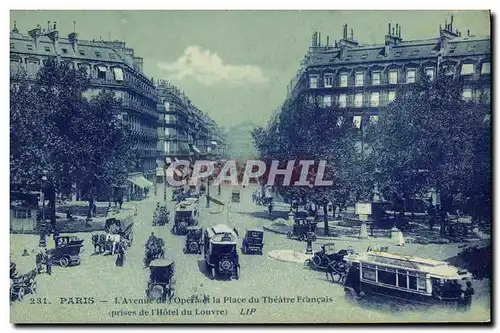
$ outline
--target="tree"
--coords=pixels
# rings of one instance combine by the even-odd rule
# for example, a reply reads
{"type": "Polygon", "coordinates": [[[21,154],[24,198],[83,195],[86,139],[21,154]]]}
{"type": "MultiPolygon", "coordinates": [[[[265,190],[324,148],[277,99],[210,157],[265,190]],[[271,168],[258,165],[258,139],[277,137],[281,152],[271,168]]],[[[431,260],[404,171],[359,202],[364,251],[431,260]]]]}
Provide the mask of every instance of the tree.
{"type": "MultiPolygon", "coordinates": [[[[131,156],[135,152],[131,148],[129,133],[124,124],[117,119],[120,106],[111,92],[103,92],[89,100],[83,96],[90,89],[90,81],[84,69],[76,70],[64,62],[52,58],[47,60],[38,73],[35,80],[28,80],[26,76],[15,77],[11,85],[11,123],[10,127],[11,143],[10,161],[11,165],[11,190],[25,192],[40,189],[43,170],[47,173],[47,188],[52,189],[52,204],[55,213],[55,192],[65,195],[74,193],[74,184],[79,183],[90,200],[113,184],[122,184],[128,172],[131,156]]],[[[89,210],[94,203],[90,201],[89,210]]]]}
{"type": "MultiPolygon", "coordinates": [[[[395,101],[381,111],[379,122],[370,129],[371,144],[373,151],[370,157],[373,167],[379,171],[379,181],[385,192],[399,200],[412,198],[426,193],[431,190],[435,190],[442,196],[442,208],[450,212],[452,203],[462,197],[481,201],[483,206],[488,204],[490,177],[490,164],[491,156],[489,150],[490,126],[488,121],[489,107],[482,102],[462,100],[463,83],[461,78],[446,75],[447,68],[442,68],[436,79],[432,82],[426,79],[399,90],[395,101]]],[[[425,74],[421,72],[421,77],[426,78],[425,74]]]]}
{"type": "MultiPolygon", "coordinates": [[[[303,160],[326,161],[326,167],[324,179],[333,180],[333,186],[320,187],[294,186],[283,186],[280,182],[276,184],[277,190],[286,197],[305,197],[322,205],[325,211],[329,200],[337,204],[344,203],[352,189],[354,166],[356,158],[355,141],[356,131],[353,127],[352,122],[347,121],[347,116],[344,111],[336,106],[322,106],[317,102],[302,97],[298,101],[296,106],[284,107],[281,111],[270,123],[267,129],[257,127],[252,133],[255,144],[264,160],[295,161],[303,160]]],[[[316,169],[312,168],[308,179],[314,182],[316,169]]],[[[297,180],[302,168],[297,165],[297,171],[293,180],[297,180]]],[[[325,213],[325,232],[328,232],[328,225],[327,216],[325,213]]]]}

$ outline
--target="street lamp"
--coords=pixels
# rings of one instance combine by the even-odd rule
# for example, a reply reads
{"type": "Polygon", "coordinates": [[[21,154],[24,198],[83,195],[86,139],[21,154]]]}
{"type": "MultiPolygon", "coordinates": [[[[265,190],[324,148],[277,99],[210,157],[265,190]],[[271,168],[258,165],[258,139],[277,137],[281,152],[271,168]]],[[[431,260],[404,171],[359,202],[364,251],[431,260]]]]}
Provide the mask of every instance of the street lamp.
{"type": "Polygon", "coordinates": [[[47,245],[45,231],[46,227],[45,218],[45,202],[44,193],[45,185],[48,179],[46,175],[47,175],[48,171],[44,170],[42,171],[43,175],[41,178],[42,183],[41,186],[40,194],[40,198],[42,202],[42,214],[41,221],[39,225],[40,238],[39,241],[39,247],[44,247],[44,249],[47,245]]]}

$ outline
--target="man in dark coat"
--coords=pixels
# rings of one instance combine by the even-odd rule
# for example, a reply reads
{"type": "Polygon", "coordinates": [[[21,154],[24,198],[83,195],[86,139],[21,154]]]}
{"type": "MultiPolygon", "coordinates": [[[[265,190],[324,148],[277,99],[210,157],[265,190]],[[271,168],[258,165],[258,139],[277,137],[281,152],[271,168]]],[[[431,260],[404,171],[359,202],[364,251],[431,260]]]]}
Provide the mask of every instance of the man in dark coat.
{"type": "Polygon", "coordinates": [[[46,255],[45,256],[47,272],[50,276],[51,275],[53,262],[53,257],[51,252],[46,250],[45,251],[46,255]]]}

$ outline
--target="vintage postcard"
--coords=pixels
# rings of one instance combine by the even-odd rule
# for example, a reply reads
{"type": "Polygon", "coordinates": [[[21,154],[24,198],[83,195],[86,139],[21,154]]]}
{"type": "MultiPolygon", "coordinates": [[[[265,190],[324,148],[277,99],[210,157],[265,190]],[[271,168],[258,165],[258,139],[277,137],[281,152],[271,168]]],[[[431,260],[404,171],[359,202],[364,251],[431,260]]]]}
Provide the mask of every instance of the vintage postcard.
{"type": "Polygon", "coordinates": [[[491,323],[492,225],[491,112],[491,34],[490,11],[10,11],[10,317],[12,323],[280,323],[491,323]]]}

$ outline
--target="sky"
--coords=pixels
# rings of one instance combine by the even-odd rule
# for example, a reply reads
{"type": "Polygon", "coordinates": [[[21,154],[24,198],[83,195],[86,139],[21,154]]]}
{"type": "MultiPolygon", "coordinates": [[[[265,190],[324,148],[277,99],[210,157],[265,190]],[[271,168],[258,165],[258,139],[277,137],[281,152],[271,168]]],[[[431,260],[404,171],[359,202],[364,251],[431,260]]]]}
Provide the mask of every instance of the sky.
{"type": "Polygon", "coordinates": [[[299,68],[301,60],[308,50],[312,34],[316,31],[321,32],[323,44],[328,34],[330,41],[341,39],[344,23],[354,30],[354,38],[362,44],[383,43],[388,23],[400,23],[403,40],[421,39],[437,37],[439,24],[443,25],[446,19],[454,14],[454,28],[460,29],[464,35],[468,29],[474,35],[490,35],[490,19],[487,11],[265,11],[11,11],[11,29],[15,20],[19,31],[25,34],[39,23],[44,28],[48,21],[55,21],[62,37],[73,31],[73,20],[80,39],[122,40],[135,50],[135,55],[144,57],[144,73],[150,77],[169,80],[185,92],[195,105],[210,115],[219,125],[227,127],[248,123],[259,125],[266,123],[274,109],[280,106],[286,98],[286,87],[299,68]]]}

